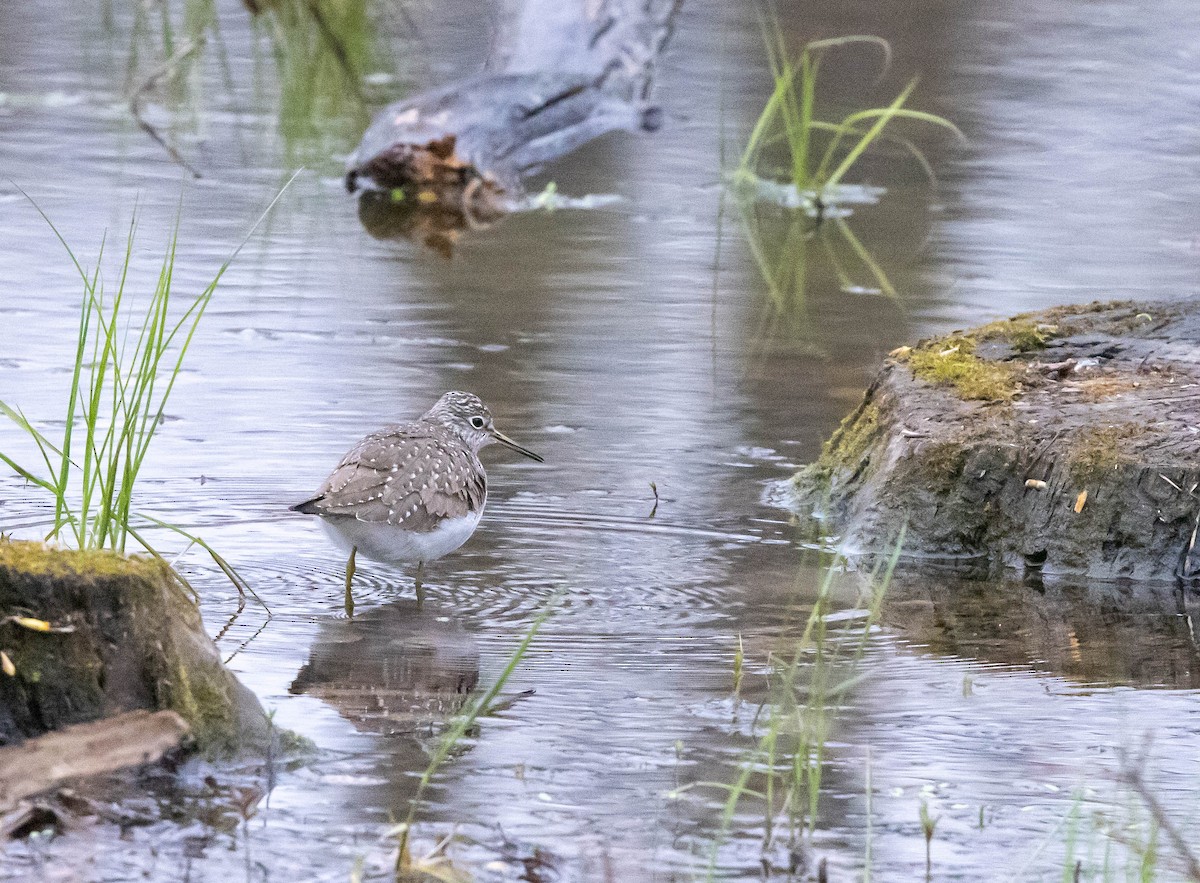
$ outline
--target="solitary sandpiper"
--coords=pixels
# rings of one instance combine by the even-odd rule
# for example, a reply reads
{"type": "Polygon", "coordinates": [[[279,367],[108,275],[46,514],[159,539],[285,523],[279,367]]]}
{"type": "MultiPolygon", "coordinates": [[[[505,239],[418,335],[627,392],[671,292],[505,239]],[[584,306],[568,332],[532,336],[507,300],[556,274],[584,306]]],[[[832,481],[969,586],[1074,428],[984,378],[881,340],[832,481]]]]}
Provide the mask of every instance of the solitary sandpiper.
{"type": "Polygon", "coordinates": [[[416,422],[388,426],[363,438],[340,462],[311,499],[290,508],[297,512],[319,515],[323,526],[336,543],[349,552],[346,577],[346,609],[353,610],[351,588],[357,552],[373,560],[396,564],[417,562],[417,592],[420,597],[423,565],[458,548],[473,534],[481,519],[487,496],[486,474],[477,454],[484,447],[496,441],[541,463],[543,458],[521,446],[494,427],[491,412],[477,396],[455,390],[446,393],[416,422]]]}

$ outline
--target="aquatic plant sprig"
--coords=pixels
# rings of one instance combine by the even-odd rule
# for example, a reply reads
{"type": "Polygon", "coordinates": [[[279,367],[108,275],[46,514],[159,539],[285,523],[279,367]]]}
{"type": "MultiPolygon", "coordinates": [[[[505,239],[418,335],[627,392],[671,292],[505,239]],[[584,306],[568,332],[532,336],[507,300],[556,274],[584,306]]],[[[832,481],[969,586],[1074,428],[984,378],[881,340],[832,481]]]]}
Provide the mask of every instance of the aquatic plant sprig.
{"type": "MultiPolygon", "coordinates": [[[[58,228],[33,198],[21,190],[58,238],[82,281],[83,289],[61,440],[53,441],[36,428],[19,408],[0,400],[0,410],[33,441],[45,468],[44,475],[21,464],[11,455],[0,452],[0,460],[29,482],[54,497],[54,518],[45,540],[71,539],[79,549],[109,549],[124,554],[130,538],[153,556],[162,557],[133,524],[138,518],[197,539],[177,526],[138,513],[134,507],[136,482],[158,429],[164,422],[166,407],[200,323],[225,272],[295,178],[295,173],[274,198],[200,293],[186,303],[178,316],[172,306],[175,260],[178,241],[178,216],[161,262],[153,292],[142,313],[133,313],[130,272],[137,227],[137,213],[130,222],[115,292],[107,295],[101,268],[106,243],[102,241],[95,268],[86,270],[58,228]]],[[[200,543],[228,575],[233,569],[206,544],[200,543]]],[[[243,594],[247,586],[235,575],[230,578],[243,594]]]]}
{"type": "Polygon", "coordinates": [[[793,193],[803,194],[810,212],[820,215],[826,206],[839,203],[839,190],[846,176],[870,147],[884,140],[898,144],[919,163],[931,180],[935,180],[933,169],[920,149],[912,140],[885,130],[895,120],[904,119],[945,129],[964,141],[966,136],[951,121],[938,115],[905,107],[919,81],[914,76],[887,106],[852,111],[836,123],[816,118],[816,92],[822,63],[828,51],[859,45],[873,45],[883,51],[883,73],[890,67],[892,55],[890,44],[880,36],[852,35],[810,41],[796,54],[789,48],[774,14],[760,16],[774,87],[752,129],[733,177],[735,184],[762,192],[775,176],[766,171],[766,151],[779,144],[785,145],[789,182],[793,193]]]}

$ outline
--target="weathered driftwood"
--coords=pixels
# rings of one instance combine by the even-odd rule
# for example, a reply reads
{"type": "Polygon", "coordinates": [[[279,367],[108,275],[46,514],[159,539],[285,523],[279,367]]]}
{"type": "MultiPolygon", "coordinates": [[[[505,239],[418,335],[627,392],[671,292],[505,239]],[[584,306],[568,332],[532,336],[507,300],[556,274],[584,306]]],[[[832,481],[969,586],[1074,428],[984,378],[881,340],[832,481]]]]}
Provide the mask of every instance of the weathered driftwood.
{"type": "Polygon", "coordinates": [[[1196,543],[1200,499],[1200,310],[1165,304],[1114,303],[1048,310],[894,351],[856,409],[829,440],[819,460],[795,477],[796,502],[800,513],[814,516],[852,552],[881,552],[907,523],[903,561],[947,565],[983,576],[1008,568],[1093,577],[1150,580],[1190,579],[1200,574],[1200,550],[1196,543]]]}
{"type": "Polygon", "coordinates": [[[351,193],[364,184],[396,192],[397,198],[454,209],[464,226],[492,219],[510,209],[521,190],[521,179],[593,139],[611,131],[656,127],[659,113],[648,104],[655,59],[668,38],[680,0],[528,0],[503,4],[501,25],[487,71],[431,90],[386,107],[377,115],[348,164],[346,182],[351,193]]]}
{"type": "Polygon", "coordinates": [[[24,542],[0,541],[0,646],[8,660],[7,672],[0,673],[0,747],[54,730],[137,709],[173,710],[187,722],[197,746],[208,754],[264,747],[274,735],[257,698],[225,668],[194,604],[168,566],[159,561],[104,552],[72,552],[24,542]],[[46,633],[22,626],[14,615],[50,623],[54,630],[46,633]]]}
{"type": "Polygon", "coordinates": [[[190,729],[182,717],[171,711],[152,712],[139,710],[84,724],[78,724],[28,740],[18,745],[0,748],[0,813],[7,813],[25,798],[50,790],[69,780],[89,777],[155,762],[179,745],[190,729]]]}

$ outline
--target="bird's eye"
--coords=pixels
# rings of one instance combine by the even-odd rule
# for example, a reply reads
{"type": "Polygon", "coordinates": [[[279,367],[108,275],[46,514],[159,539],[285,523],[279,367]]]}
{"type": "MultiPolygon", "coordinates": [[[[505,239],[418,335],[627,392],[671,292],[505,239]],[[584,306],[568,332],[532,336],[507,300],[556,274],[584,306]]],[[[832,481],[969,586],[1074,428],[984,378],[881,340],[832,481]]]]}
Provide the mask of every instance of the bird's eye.
{"type": "Polygon", "coordinates": [[[485,419],[481,416],[475,416],[470,419],[471,426],[477,429],[482,429],[485,424],[485,419]]]}

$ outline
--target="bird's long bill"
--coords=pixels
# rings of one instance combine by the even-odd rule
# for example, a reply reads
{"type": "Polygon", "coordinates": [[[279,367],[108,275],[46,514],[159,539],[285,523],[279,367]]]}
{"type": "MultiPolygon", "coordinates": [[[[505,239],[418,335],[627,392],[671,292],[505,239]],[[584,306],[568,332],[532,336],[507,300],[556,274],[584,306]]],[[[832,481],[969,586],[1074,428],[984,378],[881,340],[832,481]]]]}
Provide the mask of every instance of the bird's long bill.
{"type": "Polygon", "coordinates": [[[539,455],[521,446],[498,430],[492,428],[492,434],[496,441],[521,454],[538,462],[544,462],[544,459],[539,455]]]}

